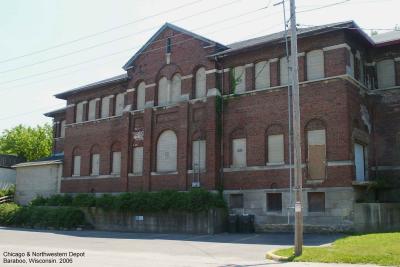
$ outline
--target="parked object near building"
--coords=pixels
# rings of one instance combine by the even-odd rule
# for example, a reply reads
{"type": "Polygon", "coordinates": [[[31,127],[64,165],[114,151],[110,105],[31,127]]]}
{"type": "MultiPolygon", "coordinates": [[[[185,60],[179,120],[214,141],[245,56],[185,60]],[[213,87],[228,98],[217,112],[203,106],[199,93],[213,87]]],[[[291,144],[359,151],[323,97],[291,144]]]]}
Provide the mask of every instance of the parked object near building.
{"type": "Polygon", "coordinates": [[[60,186],[62,171],[62,165],[63,155],[57,155],[35,161],[20,163],[13,166],[16,170],[16,189],[15,200],[18,204],[25,205],[29,204],[29,202],[38,196],[48,197],[60,192],[60,186]]]}
{"type": "Polygon", "coordinates": [[[7,188],[13,185],[15,185],[16,179],[16,172],[14,168],[11,167],[16,164],[24,161],[24,159],[20,157],[12,155],[1,155],[0,153],[0,189],[7,188]]]}
{"type": "MultiPolygon", "coordinates": [[[[60,189],[62,193],[96,192],[156,191],[164,189],[187,190],[192,187],[202,187],[210,190],[223,189],[231,213],[254,215],[256,231],[280,229],[293,220],[293,203],[290,190],[289,171],[292,166],[289,160],[287,87],[289,83],[284,36],[281,32],[228,45],[223,45],[173,25],[167,23],[124,65],[125,74],[57,94],[57,98],[66,100],[66,108],[44,114],[54,119],[54,153],[64,153],[64,166],[60,189]]],[[[373,179],[381,176],[400,177],[400,37],[371,39],[353,21],[299,29],[298,37],[303,173],[304,225],[315,228],[337,230],[350,230],[354,228],[354,204],[362,196],[373,179]]]]}

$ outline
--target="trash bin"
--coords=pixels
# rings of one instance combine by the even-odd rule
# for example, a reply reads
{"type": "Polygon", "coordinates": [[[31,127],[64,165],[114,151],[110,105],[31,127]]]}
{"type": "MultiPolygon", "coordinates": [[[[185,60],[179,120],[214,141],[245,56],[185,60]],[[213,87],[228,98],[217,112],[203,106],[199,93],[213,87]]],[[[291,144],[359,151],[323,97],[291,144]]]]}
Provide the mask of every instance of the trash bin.
{"type": "Polygon", "coordinates": [[[238,231],[238,215],[234,214],[229,214],[228,219],[228,232],[231,233],[237,233],[238,231]]]}
{"type": "Polygon", "coordinates": [[[242,215],[240,215],[238,219],[238,232],[243,233],[253,233],[255,232],[254,221],[255,218],[254,215],[244,214],[242,215]]]}

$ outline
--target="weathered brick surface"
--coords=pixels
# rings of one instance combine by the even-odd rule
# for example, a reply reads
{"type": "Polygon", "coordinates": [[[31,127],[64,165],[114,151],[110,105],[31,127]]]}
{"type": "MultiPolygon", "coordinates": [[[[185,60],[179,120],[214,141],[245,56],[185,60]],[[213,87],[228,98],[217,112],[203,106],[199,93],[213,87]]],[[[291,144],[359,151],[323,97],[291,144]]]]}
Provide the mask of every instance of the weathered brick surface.
{"type": "MultiPolygon", "coordinates": [[[[92,192],[145,191],[168,189],[186,190],[191,187],[194,175],[187,171],[192,169],[192,141],[205,138],[207,142],[206,149],[206,161],[207,171],[200,176],[201,186],[210,189],[216,189],[222,183],[225,189],[283,188],[289,186],[288,169],[267,169],[267,134],[283,133],[285,138],[285,163],[288,164],[288,99],[286,87],[279,87],[279,59],[285,55],[285,46],[282,42],[249,49],[219,59],[217,63],[208,56],[214,52],[214,47],[203,48],[209,44],[184,34],[168,29],[159,35],[128,71],[129,81],[85,91],[67,98],[68,107],[65,116],[68,125],[65,140],[55,142],[55,151],[65,150],[64,177],[72,177],[73,149],[78,148],[82,158],[81,174],[85,179],[63,179],[61,186],[61,192],[92,192]],[[225,95],[233,93],[229,70],[236,66],[246,64],[246,95],[224,97],[223,107],[218,105],[218,98],[210,96],[206,99],[185,101],[166,107],[158,107],[158,80],[164,76],[170,79],[178,72],[183,78],[181,94],[193,99],[195,90],[195,74],[198,68],[204,66],[209,72],[207,76],[207,89],[218,88],[225,95]],[[138,86],[143,80],[146,84],[146,101],[155,106],[136,111],[136,91],[127,92],[124,103],[131,106],[132,112],[126,112],[121,116],[74,125],[76,103],[119,93],[138,86]],[[166,130],[173,130],[178,138],[178,173],[170,174],[156,173],[156,146],[159,135],[166,130]],[[231,145],[233,137],[247,137],[247,166],[260,169],[231,171],[232,157],[231,145]],[[255,81],[253,64],[260,60],[270,60],[270,78],[272,89],[253,93],[255,81]],[[121,175],[117,178],[104,178],[111,174],[111,147],[116,144],[121,147],[122,157],[121,175]],[[133,147],[144,146],[144,167],[142,176],[131,176],[133,147]],[[90,178],[90,151],[96,144],[101,155],[100,172],[103,178],[90,178]],[[172,49],[169,65],[166,60],[165,47],[167,36],[172,38],[172,49]],[[221,167],[228,168],[221,177],[221,167]],[[222,116],[217,112],[222,109],[222,116]]],[[[302,156],[304,167],[304,187],[350,187],[355,175],[354,166],[347,164],[354,159],[353,149],[355,140],[365,142],[369,149],[369,166],[400,165],[399,156],[393,144],[400,144],[400,113],[398,92],[382,97],[368,95],[350,76],[313,82],[305,82],[300,85],[302,156]],[[327,158],[327,178],[316,185],[307,180],[307,155],[306,128],[309,122],[318,120],[326,128],[327,158]],[[361,113],[361,106],[366,106],[373,129],[369,133],[361,113]]],[[[342,30],[299,39],[299,53],[305,53],[299,59],[299,78],[302,82],[307,80],[306,54],[310,51],[347,43],[362,52],[367,61],[377,60],[400,52],[398,48],[372,50],[357,38],[350,38],[342,30]]],[[[350,59],[350,51],[345,47],[324,50],[325,77],[344,76],[350,59]]],[[[96,118],[100,117],[102,101],[98,101],[96,107],[96,118]]],[[[115,96],[110,104],[110,114],[115,115],[115,96]]],[[[397,80],[400,76],[400,69],[397,62],[397,80]]]]}

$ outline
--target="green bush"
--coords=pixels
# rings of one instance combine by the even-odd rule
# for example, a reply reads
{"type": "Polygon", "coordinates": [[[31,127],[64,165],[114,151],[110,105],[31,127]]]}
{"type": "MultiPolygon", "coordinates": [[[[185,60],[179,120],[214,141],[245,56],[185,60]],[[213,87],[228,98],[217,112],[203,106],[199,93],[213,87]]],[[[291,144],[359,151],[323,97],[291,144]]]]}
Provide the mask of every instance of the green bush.
{"type": "Polygon", "coordinates": [[[55,195],[48,198],[39,197],[31,202],[31,206],[63,206],[86,207],[95,207],[102,208],[106,210],[124,211],[145,212],[177,211],[194,212],[206,211],[213,208],[226,208],[226,204],[221,193],[215,194],[203,189],[193,189],[188,192],[180,192],[171,190],[167,190],[156,192],[135,192],[123,193],[116,195],[105,194],[99,197],[92,194],[79,194],[74,197],[68,196],[55,195]]]}
{"type": "Polygon", "coordinates": [[[13,186],[10,186],[6,188],[0,190],[0,197],[9,196],[11,196],[15,194],[15,185],[11,185],[13,186]]]}
{"type": "Polygon", "coordinates": [[[32,206],[22,207],[12,203],[9,203],[0,205],[0,225],[5,226],[17,226],[40,227],[69,228],[75,228],[81,225],[86,225],[84,214],[79,208],[71,207],[61,207],[55,208],[42,206],[44,207],[32,206]]]}

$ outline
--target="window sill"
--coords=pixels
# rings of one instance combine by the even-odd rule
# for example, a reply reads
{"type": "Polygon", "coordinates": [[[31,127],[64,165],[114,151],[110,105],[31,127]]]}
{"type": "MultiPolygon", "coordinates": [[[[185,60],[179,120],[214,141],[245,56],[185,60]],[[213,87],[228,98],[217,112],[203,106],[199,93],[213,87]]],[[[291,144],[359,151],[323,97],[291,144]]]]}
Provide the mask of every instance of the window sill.
{"type": "Polygon", "coordinates": [[[139,177],[143,176],[143,173],[128,173],[128,176],[131,177],[139,177]]]}
{"type": "Polygon", "coordinates": [[[269,166],[280,166],[285,165],[285,162],[267,162],[266,165],[269,166]]]}
{"type": "Polygon", "coordinates": [[[207,173],[206,172],[208,171],[204,169],[205,170],[199,170],[201,171],[195,170],[197,171],[192,170],[188,170],[187,173],[190,174],[207,173]]]}
{"type": "Polygon", "coordinates": [[[176,175],[179,173],[176,171],[172,171],[168,172],[151,172],[151,175],[154,176],[170,175],[176,175]]]}
{"type": "Polygon", "coordinates": [[[109,175],[100,175],[94,176],[90,175],[92,176],[76,176],[66,177],[62,177],[63,180],[79,180],[96,179],[104,179],[115,178],[119,178],[119,176],[109,175]]]}

